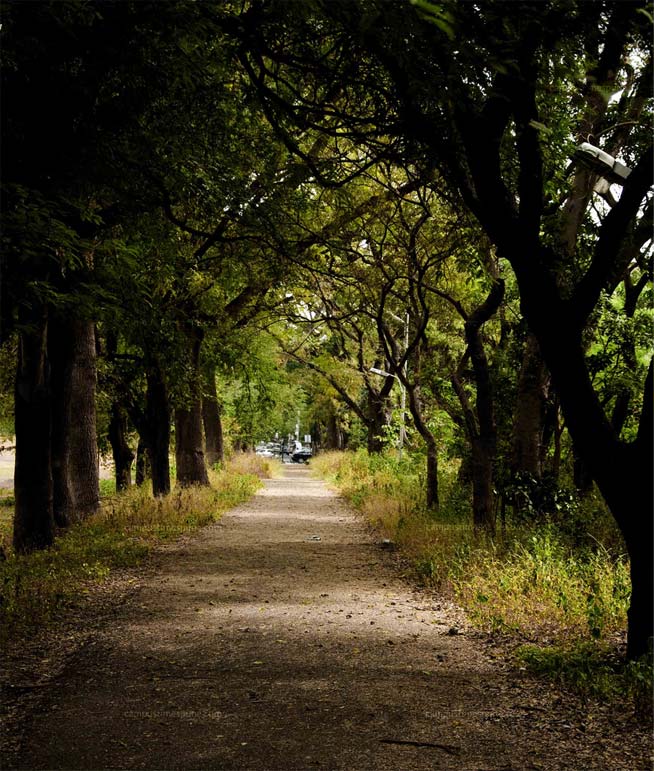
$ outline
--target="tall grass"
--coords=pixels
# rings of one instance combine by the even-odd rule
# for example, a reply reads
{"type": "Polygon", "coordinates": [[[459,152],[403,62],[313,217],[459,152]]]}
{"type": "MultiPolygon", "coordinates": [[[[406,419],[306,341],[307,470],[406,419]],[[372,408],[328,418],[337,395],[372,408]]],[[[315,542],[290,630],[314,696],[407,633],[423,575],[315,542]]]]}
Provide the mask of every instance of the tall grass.
{"type": "Polygon", "coordinates": [[[509,526],[494,539],[474,531],[470,514],[462,507],[460,493],[452,505],[454,485],[451,479],[444,479],[441,487],[449,491],[438,513],[427,512],[423,503],[419,477],[410,461],[400,464],[393,458],[369,457],[363,451],[355,454],[332,453],[318,456],[311,466],[335,483],[344,495],[355,504],[386,537],[396,542],[412,561],[416,573],[424,582],[450,591],[478,625],[491,629],[507,629],[526,638],[563,642],[568,639],[596,639],[609,637],[624,630],[630,591],[628,564],[623,553],[613,553],[596,541],[595,548],[577,547],[553,524],[522,524],[509,526]]]}
{"type": "Polygon", "coordinates": [[[264,470],[257,465],[254,470],[242,459],[234,468],[229,466],[223,471],[210,471],[211,487],[177,488],[166,498],[153,498],[148,489],[134,487],[124,493],[105,496],[98,513],[71,528],[59,537],[51,548],[26,555],[15,555],[11,548],[11,506],[0,506],[3,546],[7,558],[0,563],[0,637],[6,638],[20,628],[37,626],[55,617],[64,609],[76,604],[93,583],[104,581],[115,568],[136,566],[156,545],[173,539],[219,519],[223,512],[250,497],[260,485],[258,473],[264,470]]]}
{"type": "Polygon", "coordinates": [[[225,466],[234,473],[247,474],[252,474],[262,479],[267,479],[283,476],[283,466],[280,460],[275,458],[267,458],[257,455],[252,452],[241,452],[232,454],[225,466]]]}

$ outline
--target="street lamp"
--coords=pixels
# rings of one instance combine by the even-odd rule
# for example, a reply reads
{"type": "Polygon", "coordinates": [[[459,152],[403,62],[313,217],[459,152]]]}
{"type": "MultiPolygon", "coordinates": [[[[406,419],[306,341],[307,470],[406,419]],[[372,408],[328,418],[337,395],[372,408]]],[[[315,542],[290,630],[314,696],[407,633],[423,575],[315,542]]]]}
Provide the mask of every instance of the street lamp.
{"type": "Polygon", "coordinates": [[[601,176],[610,182],[615,184],[624,185],[631,172],[631,169],[615,159],[615,158],[599,148],[588,143],[584,142],[574,151],[573,158],[588,169],[601,176]]]}
{"type": "MultiPolygon", "coordinates": [[[[398,446],[398,459],[402,461],[402,453],[405,434],[406,393],[406,388],[398,375],[386,371],[375,367],[370,367],[369,371],[375,374],[386,377],[393,377],[399,382],[401,390],[401,424],[399,441],[398,446]]],[[[406,363],[405,361],[404,371],[406,377],[406,363]]]]}

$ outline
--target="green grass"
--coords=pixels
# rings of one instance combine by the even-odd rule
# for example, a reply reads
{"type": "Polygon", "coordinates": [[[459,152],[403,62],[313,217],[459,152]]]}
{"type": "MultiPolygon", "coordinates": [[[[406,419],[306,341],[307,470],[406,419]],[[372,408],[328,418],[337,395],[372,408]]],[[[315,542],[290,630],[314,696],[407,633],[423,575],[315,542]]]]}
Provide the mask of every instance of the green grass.
{"type": "Polygon", "coordinates": [[[157,545],[217,520],[224,511],[249,498],[261,484],[256,474],[228,471],[210,472],[211,488],[195,487],[175,490],[165,498],[154,499],[146,488],[132,488],[124,493],[109,495],[103,499],[100,511],[88,519],[72,527],[58,538],[51,548],[26,555],[17,555],[10,549],[13,500],[8,505],[9,495],[0,502],[0,529],[7,558],[0,563],[0,637],[6,638],[20,629],[33,628],[49,621],[80,601],[94,583],[103,582],[115,569],[135,566],[157,545]]]}
{"type": "Polygon", "coordinates": [[[575,646],[551,646],[546,648],[535,645],[522,645],[516,652],[517,658],[533,672],[547,677],[565,687],[571,688],[583,696],[604,700],[628,700],[633,703],[637,714],[641,719],[652,720],[652,698],[654,685],[651,661],[644,659],[634,662],[626,662],[618,656],[613,648],[607,645],[581,643],[575,646]]]}

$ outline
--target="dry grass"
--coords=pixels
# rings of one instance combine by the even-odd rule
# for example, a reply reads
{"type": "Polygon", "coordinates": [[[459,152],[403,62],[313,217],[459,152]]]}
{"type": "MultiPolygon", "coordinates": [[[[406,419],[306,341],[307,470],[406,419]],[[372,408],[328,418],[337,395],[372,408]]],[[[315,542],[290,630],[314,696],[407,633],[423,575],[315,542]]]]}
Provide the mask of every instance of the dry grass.
{"type": "MultiPolygon", "coordinates": [[[[449,589],[479,627],[510,631],[525,639],[562,643],[615,637],[624,631],[630,590],[628,563],[623,555],[610,553],[599,545],[595,550],[575,550],[553,526],[526,525],[512,528],[494,539],[474,531],[470,514],[450,511],[445,501],[438,515],[426,511],[415,488],[420,483],[415,472],[397,479],[397,462],[392,459],[370,458],[363,453],[329,453],[317,457],[311,466],[338,487],[386,537],[396,542],[413,564],[421,580],[442,590],[449,589]]],[[[452,482],[446,479],[441,487],[446,489],[452,482]]]]}
{"type": "Polygon", "coordinates": [[[277,478],[283,476],[283,467],[280,460],[272,458],[266,458],[259,456],[252,452],[239,452],[232,455],[226,462],[226,469],[237,474],[251,474],[256,476],[260,479],[264,479],[277,478]]]}
{"type": "MultiPolygon", "coordinates": [[[[418,490],[420,480],[408,464],[401,470],[392,458],[370,458],[360,453],[328,453],[313,460],[312,467],[331,482],[378,527],[384,536],[396,542],[413,565],[417,579],[448,593],[467,610],[470,619],[478,626],[493,632],[505,632],[524,643],[515,655],[533,671],[574,689],[584,698],[590,696],[614,704],[616,709],[633,708],[638,719],[651,721],[652,711],[653,676],[651,659],[625,663],[619,654],[618,641],[623,640],[630,593],[629,564],[623,553],[612,553],[600,543],[604,534],[608,543],[621,543],[616,531],[608,532],[606,518],[600,520],[590,539],[594,547],[580,547],[555,525],[524,525],[507,530],[496,539],[475,532],[452,469],[447,470],[439,482],[445,504],[437,516],[425,510],[418,490]]],[[[592,515],[581,512],[584,518],[572,523],[571,532],[592,524],[592,515]]]]}
{"type": "MultiPolygon", "coordinates": [[[[223,512],[250,497],[260,485],[258,476],[226,470],[210,472],[211,487],[193,487],[174,490],[168,497],[155,499],[146,488],[135,488],[106,498],[97,514],[66,531],[51,548],[26,555],[16,555],[7,547],[7,559],[0,563],[0,622],[5,636],[18,626],[35,626],[47,621],[68,605],[74,604],[89,582],[103,581],[114,568],[133,566],[146,556],[154,546],[217,520],[223,512]]],[[[11,542],[11,530],[5,527],[6,546],[11,542]]]]}

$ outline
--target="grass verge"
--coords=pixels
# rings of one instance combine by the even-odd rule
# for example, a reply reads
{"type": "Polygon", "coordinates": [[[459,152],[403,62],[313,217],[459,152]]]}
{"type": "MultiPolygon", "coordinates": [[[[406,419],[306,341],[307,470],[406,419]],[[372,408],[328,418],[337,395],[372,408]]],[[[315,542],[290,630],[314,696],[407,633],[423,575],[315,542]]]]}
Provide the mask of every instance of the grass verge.
{"type": "Polygon", "coordinates": [[[581,511],[577,528],[568,521],[562,527],[551,521],[536,523],[509,523],[494,539],[473,530],[469,502],[463,496],[454,471],[444,467],[440,484],[442,499],[439,513],[426,511],[421,491],[425,485],[414,461],[398,462],[394,457],[370,456],[360,451],[356,453],[329,453],[315,457],[311,468],[332,483],[376,526],[382,536],[396,543],[412,566],[413,575],[422,583],[452,596],[467,612],[474,625],[490,632],[507,634],[524,645],[518,652],[519,661],[533,671],[547,675],[585,695],[609,699],[620,697],[631,699],[639,713],[651,707],[652,675],[651,661],[625,665],[617,654],[618,642],[623,639],[630,593],[629,564],[620,547],[619,534],[608,532],[606,518],[600,518],[594,531],[592,517],[581,511]]]}
{"type": "Polygon", "coordinates": [[[226,469],[210,471],[211,488],[196,487],[176,489],[167,497],[154,499],[147,488],[133,488],[123,493],[106,495],[97,514],[71,528],[59,537],[51,548],[26,555],[15,555],[10,547],[13,498],[7,495],[0,503],[0,533],[7,558],[0,563],[0,639],[7,639],[20,629],[34,628],[55,618],[64,610],[74,605],[88,593],[92,584],[104,581],[114,569],[135,566],[158,544],[169,541],[219,519],[223,512],[249,498],[260,486],[260,477],[271,472],[257,465],[253,468],[240,458],[233,468],[228,462],[226,469]]]}

